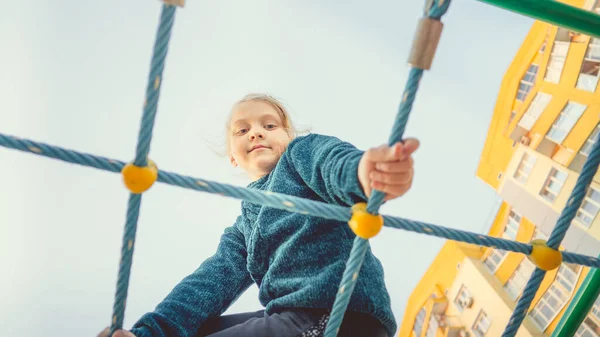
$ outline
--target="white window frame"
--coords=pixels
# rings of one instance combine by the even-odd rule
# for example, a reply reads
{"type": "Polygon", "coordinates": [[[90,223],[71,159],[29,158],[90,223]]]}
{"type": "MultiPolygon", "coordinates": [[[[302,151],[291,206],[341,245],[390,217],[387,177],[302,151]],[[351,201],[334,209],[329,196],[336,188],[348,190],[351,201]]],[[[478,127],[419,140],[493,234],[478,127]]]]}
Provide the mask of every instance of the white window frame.
{"type": "Polygon", "coordinates": [[[586,0],[584,4],[583,9],[590,11],[598,11],[599,9],[598,7],[600,3],[600,1],[596,0],[586,0]]]}
{"type": "Polygon", "coordinates": [[[516,301],[520,297],[522,292],[536,267],[528,258],[524,258],[515,270],[504,286],[505,291],[506,291],[511,299],[516,301]]]}
{"type": "Polygon", "coordinates": [[[454,300],[454,304],[460,312],[467,308],[467,303],[471,301],[473,297],[468,288],[463,284],[462,284],[454,300]]]}
{"type": "Polygon", "coordinates": [[[545,137],[549,139],[558,144],[562,144],[562,143],[569,134],[573,128],[577,123],[587,108],[587,106],[582,104],[571,101],[568,101],[564,107],[560,114],[555,120],[551,128],[545,137]]]}
{"type": "Polygon", "coordinates": [[[493,274],[497,271],[500,266],[504,261],[508,255],[508,252],[504,250],[500,249],[494,248],[484,261],[484,264],[491,273],[493,274]],[[498,257],[498,261],[496,263],[495,260],[491,258],[494,257],[498,257]],[[487,262],[490,261],[489,263],[487,262]]]}
{"type": "Polygon", "coordinates": [[[554,203],[561,192],[564,185],[568,177],[568,172],[563,171],[556,168],[557,167],[552,167],[541,190],[540,189],[539,195],[546,201],[550,203],[554,203]],[[558,185],[558,189],[556,193],[548,187],[553,183],[558,185]],[[561,175],[565,179],[561,179],[556,176],[561,175]]]}
{"type": "Polygon", "coordinates": [[[519,229],[521,220],[521,216],[513,210],[511,209],[509,213],[502,237],[509,240],[516,240],[516,238],[518,234],[519,229]]]}
{"type": "Polygon", "coordinates": [[[516,99],[521,102],[525,100],[533,87],[539,70],[539,65],[532,63],[520,81],[516,99]]]}
{"type": "Polygon", "coordinates": [[[515,180],[523,185],[527,183],[529,176],[533,169],[537,160],[537,156],[534,155],[527,152],[524,152],[519,163],[518,167],[517,167],[513,176],[515,180]]]}
{"type": "Polygon", "coordinates": [[[554,41],[550,56],[546,70],[545,81],[553,83],[559,83],[561,78],[564,67],[570,46],[570,42],[564,41],[554,41]]]}
{"type": "Polygon", "coordinates": [[[594,324],[598,327],[600,327],[600,297],[597,298],[593,306],[575,334],[574,337],[584,337],[591,336],[600,337],[595,331],[595,327],[590,327],[589,325],[590,323],[594,324]],[[583,333],[589,333],[586,335],[583,333]]]}
{"type": "Polygon", "coordinates": [[[510,115],[509,118],[508,124],[510,124],[513,120],[516,115],[516,111],[514,110],[512,110],[510,115]]]}
{"type": "Polygon", "coordinates": [[[547,235],[543,232],[537,227],[536,227],[534,231],[533,239],[541,239],[545,241],[546,241],[549,239],[548,235],[547,235]]]}
{"type": "Polygon", "coordinates": [[[588,157],[591,152],[591,150],[596,142],[597,137],[600,133],[600,122],[592,132],[582,147],[580,151],[580,154],[586,157],[588,157]]]}
{"type": "Polygon", "coordinates": [[[532,101],[519,122],[518,125],[525,129],[530,130],[535,124],[552,99],[552,95],[542,92],[538,92],[532,101]]]}
{"type": "Polygon", "coordinates": [[[587,322],[585,322],[589,319],[585,319],[579,327],[574,336],[575,337],[599,337],[599,335],[595,333],[593,329],[592,328],[588,326],[587,322]]]}
{"type": "Polygon", "coordinates": [[[598,68],[596,68],[596,75],[583,73],[584,67],[587,64],[597,67],[600,67],[600,39],[592,37],[587,48],[581,68],[579,76],[577,81],[576,88],[590,92],[595,92],[598,82],[600,74],[598,68]]]}
{"type": "Polygon", "coordinates": [[[439,322],[436,316],[432,313],[431,312],[426,332],[426,337],[436,337],[437,335],[438,330],[439,326],[439,322]]]}
{"type": "Polygon", "coordinates": [[[592,308],[589,313],[589,315],[593,317],[599,324],[600,322],[600,295],[596,300],[592,308]]]}
{"type": "Polygon", "coordinates": [[[484,310],[480,310],[471,328],[472,332],[475,337],[484,337],[487,333],[492,323],[491,319],[490,318],[484,310]]]}
{"type": "Polygon", "coordinates": [[[425,324],[426,323],[425,319],[427,315],[425,308],[421,308],[419,312],[418,312],[414,322],[412,331],[418,336],[420,336],[424,330],[425,324]],[[421,324],[419,328],[417,332],[417,328],[419,321],[421,324]]]}
{"type": "Polygon", "coordinates": [[[558,272],[554,281],[542,296],[529,313],[529,315],[534,323],[544,332],[559,313],[566,305],[570,300],[574,292],[576,285],[581,274],[582,267],[578,265],[569,264],[577,269],[576,271],[572,270],[565,262],[559,268],[558,272]],[[548,316],[544,314],[544,309],[548,309],[547,312],[548,316]],[[552,302],[556,303],[555,307],[552,306],[552,302]]]}
{"type": "Polygon", "coordinates": [[[600,188],[591,185],[588,189],[584,199],[574,218],[577,223],[587,228],[591,227],[592,224],[600,212],[600,200],[595,200],[591,197],[592,193],[597,193],[600,197],[600,188]],[[584,208],[588,205],[596,208],[594,215],[584,208]],[[590,219],[588,224],[585,219],[590,219]]]}

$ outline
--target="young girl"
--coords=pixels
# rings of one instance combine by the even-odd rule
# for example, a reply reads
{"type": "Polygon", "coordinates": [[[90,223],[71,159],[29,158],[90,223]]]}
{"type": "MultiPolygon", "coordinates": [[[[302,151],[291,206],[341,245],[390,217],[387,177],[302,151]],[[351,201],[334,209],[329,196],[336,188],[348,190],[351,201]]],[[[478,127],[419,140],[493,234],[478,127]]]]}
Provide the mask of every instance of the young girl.
{"type": "MultiPolygon", "coordinates": [[[[225,229],[215,255],[204,261],[196,271],[182,280],[153,312],[145,314],[130,331],[118,330],[112,337],[193,337],[197,336],[224,337],[277,337],[322,336],[324,331],[355,236],[346,223],[271,208],[242,200],[241,214],[233,225],[225,229]],[[223,312],[254,282],[259,288],[259,299],[265,310],[255,312],[222,316],[223,312]]],[[[363,152],[337,138],[315,134],[297,137],[287,112],[283,105],[270,95],[247,95],[234,105],[227,126],[227,144],[231,164],[244,170],[253,181],[247,187],[347,206],[367,200],[373,188],[385,192],[387,201],[402,195],[411,187],[413,173],[412,153],[418,148],[418,141],[411,139],[391,147],[386,145],[363,152]]],[[[393,337],[397,327],[392,313],[381,264],[369,248],[343,321],[337,336],[393,337]]],[[[101,336],[109,334],[106,329],[101,336]]]]}

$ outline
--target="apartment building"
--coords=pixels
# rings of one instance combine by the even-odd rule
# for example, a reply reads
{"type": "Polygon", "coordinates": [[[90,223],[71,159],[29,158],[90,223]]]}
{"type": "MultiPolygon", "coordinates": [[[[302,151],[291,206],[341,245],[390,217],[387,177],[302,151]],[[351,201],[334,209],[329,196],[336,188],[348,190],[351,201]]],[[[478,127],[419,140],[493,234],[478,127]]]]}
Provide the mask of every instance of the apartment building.
{"type": "MultiPolygon", "coordinates": [[[[506,72],[500,89],[476,175],[497,192],[503,201],[489,230],[489,235],[525,242],[538,238],[547,239],[567,202],[586,159],[600,132],[600,90],[598,86],[600,63],[600,40],[541,22],[535,22],[506,72]]],[[[399,337],[496,337],[501,336],[524,288],[535,267],[524,255],[491,248],[481,248],[454,242],[447,242],[412,293],[407,305],[399,337]]],[[[538,336],[551,336],[564,312],[590,268],[564,263],[561,267],[547,274],[517,335],[521,337],[538,336]]],[[[597,174],[562,244],[563,249],[591,256],[600,256],[600,174],[597,174]]],[[[597,300],[575,337],[600,337],[600,300],[597,300]]],[[[563,0],[572,5],[599,12],[599,0],[563,0]]]]}

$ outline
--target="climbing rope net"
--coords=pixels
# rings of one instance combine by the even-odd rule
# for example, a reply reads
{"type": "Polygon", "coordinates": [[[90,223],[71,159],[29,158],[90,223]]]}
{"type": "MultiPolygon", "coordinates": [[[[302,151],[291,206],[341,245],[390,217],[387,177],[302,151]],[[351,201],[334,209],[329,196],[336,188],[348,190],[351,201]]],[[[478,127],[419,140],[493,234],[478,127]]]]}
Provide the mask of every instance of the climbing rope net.
{"type": "MultiPolygon", "coordinates": [[[[374,191],[366,204],[356,206],[351,208],[328,204],[287,195],[244,188],[160,170],[148,157],[161,86],[164,66],[177,7],[183,7],[184,0],[163,0],[159,26],[156,35],[136,151],[134,162],[128,163],[49,145],[0,133],[0,145],[5,147],[94,168],[122,174],[125,185],[130,189],[110,334],[122,328],[131,268],[138,217],[143,193],[156,181],[185,188],[246,200],[280,209],[347,222],[357,235],[343,274],[324,335],[328,337],[336,336],[358,277],[370,239],[384,226],[425,234],[447,239],[525,254],[537,266],[521,296],[502,336],[507,337],[515,336],[547,271],[557,269],[563,261],[595,268],[600,268],[600,259],[559,250],[560,245],[600,164],[600,141],[596,142],[585,164],[568,201],[547,241],[534,241],[528,244],[406,219],[378,214],[378,210],[383,202],[384,194],[379,191],[374,191]]],[[[409,59],[411,69],[389,140],[390,146],[402,140],[405,128],[424,71],[430,68],[442,30],[441,17],[446,13],[451,0],[427,0],[423,17],[420,22],[409,59]]]]}

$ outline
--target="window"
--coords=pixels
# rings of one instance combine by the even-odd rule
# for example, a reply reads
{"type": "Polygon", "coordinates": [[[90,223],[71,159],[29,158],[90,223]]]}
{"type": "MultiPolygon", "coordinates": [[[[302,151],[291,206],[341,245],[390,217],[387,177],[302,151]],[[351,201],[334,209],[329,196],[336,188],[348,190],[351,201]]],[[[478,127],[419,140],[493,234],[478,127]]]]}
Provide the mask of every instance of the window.
{"type": "Polygon", "coordinates": [[[516,115],[516,111],[513,110],[510,115],[508,123],[509,124],[511,123],[516,115]]]}
{"type": "Polygon", "coordinates": [[[533,239],[541,239],[545,241],[547,241],[549,237],[542,231],[538,228],[536,227],[534,231],[533,239]]]}
{"type": "Polygon", "coordinates": [[[597,141],[600,133],[600,125],[599,123],[593,132],[592,132],[580,151],[581,154],[587,157],[591,152],[592,148],[597,141]]]}
{"type": "Polygon", "coordinates": [[[563,186],[567,178],[568,174],[553,167],[550,172],[545,182],[540,194],[545,200],[551,203],[555,201],[563,186]]]}
{"type": "Polygon", "coordinates": [[[563,263],[559,269],[556,278],[548,289],[534,307],[529,314],[534,321],[542,331],[545,331],[549,324],[566,304],[570,298],[573,292],[581,271],[581,266],[571,264],[563,263]]]}
{"type": "Polygon", "coordinates": [[[587,192],[582,204],[577,212],[575,217],[576,221],[586,227],[590,227],[592,223],[598,214],[600,210],[600,191],[598,188],[590,187],[587,192]]]}
{"type": "Polygon", "coordinates": [[[517,181],[523,184],[527,182],[529,176],[537,159],[536,157],[526,152],[525,152],[522,157],[518,167],[515,172],[514,177],[517,181]]]}
{"type": "Polygon", "coordinates": [[[580,118],[587,107],[587,106],[577,103],[569,101],[565,106],[560,114],[554,122],[551,128],[546,137],[558,144],[561,144],[580,118]]]}
{"type": "Polygon", "coordinates": [[[489,329],[491,324],[491,320],[483,310],[481,310],[476,319],[471,329],[473,332],[474,336],[478,337],[482,337],[486,334],[489,329]]]}
{"type": "Polygon", "coordinates": [[[530,105],[523,116],[519,122],[518,125],[528,130],[530,130],[545,109],[549,103],[552,97],[551,95],[543,92],[538,92],[532,101],[530,105]]]}
{"type": "Polygon", "coordinates": [[[600,297],[598,297],[595,302],[592,308],[589,312],[583,323],[580,326],[575,335],[575,337],[600,337],[600,297]]]}
{"type": "Polygon", "coordinates": [[[520,82],[518,91],[517,96],[517,100],[524,101],[534,85],[539,66],[535,64],[531,64],[529,68],[523,77],[520,82]]]}
{"type": "Polygon", "coordinates": [[[549,82],[559,83],[562,72],[566,59],[570,43],[566,41],[555,41],[552,49],[546,72],[545,80],[549,82]]]}
{"type": "Polygon", "coordinates": [[[467,308],[471,307],[473,300],[473,298],[471,294],[465,285],[462,285],[455,299],[454,298],[454,303],[461,312],[466,308],[467,308]]]}
{"type": "Polygon", "coordinates": [[[484,264],[488,269],[490,272],[495,273],[495,272],[498,268],[500,264],[504,259],[507,255],[507,252],[503,250],[499,249],[493,249],[489,256],[485,259],[484,264]]]}
{"type": "Polygon", "coordinates": [[[535,269],[535,265],[527,258],[524,258],[510,278],[504,286],[505,291],[506,291],[512,300],[516,300],[520,296],[532,274],[535,269]]]}
{"type": "Polygon", "coordinates": [[[599,72],[600,64],[600,39],[592,37],[588,46],[581,68],[579,76],[576,87],[583,90],[594,92],[596,88],[598,81],[599,72]]]}
{"type": "Polygon", "coordinates": [[[597,10],[598,2],[598,0],[586,0],[584,4],[583,9],[591,11],[593,11],[597,10]]]}
{"type": "Polygon", "coordinates": [[[431,314],[430,317],[426,334],[426,337],[435,337],[437,336],[437,332],[439,327],[439,323],[437,317],[433,314],[431,314]]]}
{"type": "Polygon", "coordinates": [[[511,210],[509,214],[507,223],[505,227],[504,232],[502,236],[503,238],[511,240],[515,240],[518,232],[521,219],[521,218],[522,217],[512,210],[511,210]]]}
{"type": "Polygon", "coordinates": [[[600,326],[597,322],[593,320],[588,317],[584,321],[579,327],[575,335],[575,337],[600,337],[597,333],[600,333],[600,326]]]}
{"type": "Polygon", "coordinates": [[[600,297],[597,297],[597,298],[592,308],[589,313],[589,315],[593,317],[596,320],[600,322],[600,297]]]}
{"type": "Polygon", "coordinates": [[[414,326],[413,327],[413,331],[416,335],[417,336],[421,336],[421,332],[422,333],[425,320],[426,314],[425,308],[422,308],[419,312],[415,320],[414,326]]]}

